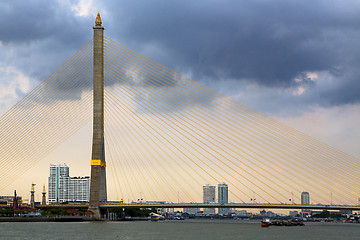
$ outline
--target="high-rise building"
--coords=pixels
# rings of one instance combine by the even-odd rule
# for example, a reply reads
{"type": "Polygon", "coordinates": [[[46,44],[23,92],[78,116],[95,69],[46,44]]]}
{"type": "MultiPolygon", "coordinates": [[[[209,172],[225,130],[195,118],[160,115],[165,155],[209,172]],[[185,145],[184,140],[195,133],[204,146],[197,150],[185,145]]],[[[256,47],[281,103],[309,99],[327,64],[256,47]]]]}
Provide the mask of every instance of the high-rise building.
{"type": "Polygon", "coordinates": [[[91,177],[88,176],[84,177],[72,177],[69,179],[68,196],[69,201],[74,202],[88,202],[89,200],[90,182],[90,178],[91,177]]]}
{"type": "Polygon", "coordinates": [[[57,164],[59,165],[50,164],[50,175],[48,179],[49,180],[48,185],[49,183],[48,190],[48,204],[54,203],[71,202],[89,202],[90,184],[90,177],[69,177],[69,167],[65,164],[57,164]]]}
{"type": "MultiPolygon", "coordinates": [[[[301,195],[301,204],[305,204],[306,205],[310,204],[310,196],[308,192],[302,192],[301,195]]],[[[305,218],[309,217],[310,215],[311,217],[311,210],[307,209],[302,209],[300,213],[299,212],[300,217],[305,218]]]]}
{"type": "Polygon", "coordinates": [[[69,175],[69,167],[65,164],[57,164],[59,165],[50,164],[50,175],[48,179],[48,203],[55,203],[66,202],[68,198],[67,197],[67,190],[69,175]]]}
{"type": "MultiPolygon", "coordinates": [[[[207,185],[203,186],[203,202],[206,203],[215,203],[215,186],[210,186],[209,184],[205,184],[207,185]]],[[[215,208],[204,208],[204,214],[209,215],[215,215],[215,208]]]]}
{"type": "Polygon", "coordinates": [[[301,204],[306,204],[304,205],[310,204],[310,197],[308,192],[302,192],[301,195],[301,204]]]}
{"type": "MultiPolygon", "coordinates": [[[[225,183],[222,183],[218,184],[218,203],[228,203],[228,185],[225,183]]],[[[230,209],[228,208],[219,208],[218,213],[221,215],[227,215],[229,213],[230,209]]]]}
{"type": "Polygon", "coordinates": [[[215,186],[212,186],[208,184],[207,183],[204,187],[203,185],[203,202],[206,203],[215,203],[215,186]]]}

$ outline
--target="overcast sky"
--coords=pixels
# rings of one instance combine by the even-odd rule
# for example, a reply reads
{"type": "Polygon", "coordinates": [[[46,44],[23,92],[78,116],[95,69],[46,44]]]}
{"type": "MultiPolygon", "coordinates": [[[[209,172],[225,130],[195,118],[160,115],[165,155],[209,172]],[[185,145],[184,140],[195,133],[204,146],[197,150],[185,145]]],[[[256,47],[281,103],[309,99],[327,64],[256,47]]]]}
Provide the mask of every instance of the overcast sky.
{"type": "MultiPolygon", "coordinates": [[[[5,88],[13,86],[20,77],[25,83],[28,78],[32,85],[43,79],[73,53],[91,39],[91,30],[97,10],[100,10],[106,31],[106,36],[184,74],[191,75],[193,79],[215,87],[225,94],[240,95],[261,88],[264,95],[279,95],[276,101],[285,102],[293,108],[295,104],[303,111],[315,106],[330,107],[351,104],[358,104],[359,76],[360,48],[358,42],[360,35],[360,17],[358,13],[360,9],[360,1],[311,1],[267,0],[171,1],[156,0],[130,1],[77,1],[63,0],[55,1],[33,0],[27,1],[2,1],[1,15],[4,20],[0,23],[3,33],[0,37],[1,55],[1,85],[5,88]],[[15,79],[7,76],[15,73],[15,79]]],[[[27,87],[19,83],[16,95],[26,92],[27,87]]],[[[282,111],[287,108],[286,104],[280,108],[272,106],[270,111],[282,111]]],[[[262,105],[260,100],[254,106],[262,105]]]]}
{"type": "Polygon", "coordinates": [[[360,158],[360,150],[358,146],[360,131],[358,124],[360,119],[360,1],[350,0],[305,0],[301,1],[283,0],[149,0],[107,0],[103,1],[83,0],[60,0],[56,1],[36,0],[1,0],[0,69],[0,115],[7,110],[92,38],[92,28],[98,9],[101,14],[106,36],[156,61],[252,108],[273,117],[360,158]]]}

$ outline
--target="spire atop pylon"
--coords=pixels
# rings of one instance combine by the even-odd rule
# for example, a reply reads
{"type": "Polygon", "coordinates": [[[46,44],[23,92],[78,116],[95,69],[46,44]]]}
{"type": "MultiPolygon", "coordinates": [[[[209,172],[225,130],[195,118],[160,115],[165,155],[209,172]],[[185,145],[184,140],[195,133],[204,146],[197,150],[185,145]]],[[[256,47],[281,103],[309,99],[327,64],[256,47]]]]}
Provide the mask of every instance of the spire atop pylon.
{"type": "Polygon", "coordinates": [[[95,26],[102,26],[102,23],[99,11],[98,12],[95,22],[95,26]]]}
{"type": "Polygon", "coordinates": [[[47,192],[46,191],[45,188],[45,184],[43,184],[43,193],[47,192]]]}

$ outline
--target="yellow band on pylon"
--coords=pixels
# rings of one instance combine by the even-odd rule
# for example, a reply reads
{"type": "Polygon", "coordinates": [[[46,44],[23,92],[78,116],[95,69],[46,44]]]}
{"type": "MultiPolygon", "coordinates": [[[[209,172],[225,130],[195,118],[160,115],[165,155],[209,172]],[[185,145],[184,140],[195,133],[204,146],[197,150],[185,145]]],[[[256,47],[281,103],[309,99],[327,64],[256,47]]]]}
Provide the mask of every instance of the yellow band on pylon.
{"type": "Polygon", "coordinates": [[[101,160],[91,160],[91,166],[102,166],[100,167],[105,168],[106,166],[106,162],[102,162],[101,160]]]}

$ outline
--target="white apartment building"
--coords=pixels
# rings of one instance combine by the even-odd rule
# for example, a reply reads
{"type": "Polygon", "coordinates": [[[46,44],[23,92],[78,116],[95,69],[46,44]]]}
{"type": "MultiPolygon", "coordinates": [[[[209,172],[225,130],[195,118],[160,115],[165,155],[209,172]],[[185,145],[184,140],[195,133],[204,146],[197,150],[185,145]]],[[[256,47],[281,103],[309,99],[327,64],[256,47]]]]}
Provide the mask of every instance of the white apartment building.
{"type": "Polygon", "coordinates": [[[90,177],[69,177],[69,167],[65,164],[57,164],[59,165],[50,164],[50,175],[48,179],[48,204],[56,203],[71,202],[89,202],[90,188],[90,177]]]}

